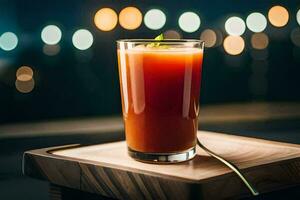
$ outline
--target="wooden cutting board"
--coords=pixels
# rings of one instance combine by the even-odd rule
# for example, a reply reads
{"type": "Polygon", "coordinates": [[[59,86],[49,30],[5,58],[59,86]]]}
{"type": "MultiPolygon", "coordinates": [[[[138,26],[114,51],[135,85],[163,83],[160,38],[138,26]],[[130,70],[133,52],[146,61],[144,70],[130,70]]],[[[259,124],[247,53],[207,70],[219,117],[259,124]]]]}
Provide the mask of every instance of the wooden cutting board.
{"type": "MultiPolygon", "coordinates": [[[[55,147],[24,152],[23,165],[23,171],[25,175],[41,179],[47,180],[51,183],[88,192],[95,193],[118,199],[177,199],[181,200],[188,199],[211,199],[238,198],[251,195],[245,186],[235,174],[221,163],[208,155],[202,149],[197,149],[197,155],[193,160],[176,164],[162,165],[141,163],[130,158],[127,154],[126,142],[111,143],[88,146],[78,146],[74,145],[61,147],[55,147]]],[[[199,131],[198,137],[208,148],[231,161],[240,168],[248,179],[257,189],[261,193],[300,184],[300,145],[290,144],[209,132],[199,131]]]]}

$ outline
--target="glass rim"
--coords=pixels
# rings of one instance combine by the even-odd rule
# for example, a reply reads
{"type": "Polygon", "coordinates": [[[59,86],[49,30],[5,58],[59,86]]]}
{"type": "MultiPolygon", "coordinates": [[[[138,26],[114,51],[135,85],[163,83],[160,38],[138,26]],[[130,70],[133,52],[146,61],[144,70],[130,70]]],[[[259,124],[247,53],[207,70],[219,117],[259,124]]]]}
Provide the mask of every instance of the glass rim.
{"type": "Polygon", "coordinates": [[[203,40],[193,39],[166,39],[162,40],[148,39],[120,39],[116,41],[118,44],[121,43],[133,43],[140,44],[155,43],[170,44],[187,44],[185,43],[194,44],[203,44],[204,42],[203,40]]]}

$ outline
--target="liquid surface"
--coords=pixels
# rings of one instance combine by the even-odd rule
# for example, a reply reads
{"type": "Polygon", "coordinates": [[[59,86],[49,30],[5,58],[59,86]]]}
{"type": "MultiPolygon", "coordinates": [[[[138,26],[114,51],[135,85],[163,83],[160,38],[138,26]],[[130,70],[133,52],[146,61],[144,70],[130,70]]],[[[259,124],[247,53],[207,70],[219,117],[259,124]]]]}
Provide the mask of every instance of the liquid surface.
{"type": "Polygon", "coordinates": [[[163,153],[184,151],[195,146],[196,142],[197,120],[199,109],[199,100],[203,53],[200,49],[192,48],[157,49],[137,48],[129,50],[118,50],[119,71],[122,100],[123,118],[124,118],[126,139],[128,146],[132,149],[136,151],[152,153],[163,153]]]}

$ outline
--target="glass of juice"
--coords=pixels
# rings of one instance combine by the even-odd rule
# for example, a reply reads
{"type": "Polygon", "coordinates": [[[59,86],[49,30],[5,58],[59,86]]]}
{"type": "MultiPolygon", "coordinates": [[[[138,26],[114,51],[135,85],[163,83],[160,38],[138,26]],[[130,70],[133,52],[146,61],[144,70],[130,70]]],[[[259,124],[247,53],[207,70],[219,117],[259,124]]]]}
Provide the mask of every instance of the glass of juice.
{"type": "Polygon", "coordinates": [[[201,81],[202,65],[204,42],[199,40],[162,40],[160,41],[148,39],[126,39],[117,41],[118,64],[122,105],[123,117],[125,128],[125,132],[129,155],[135,159],[140,161],[154,163],[168,163],[185,161],[194,158],[196,151],[196,145],[198,122],[200,86],[201,81]]]}

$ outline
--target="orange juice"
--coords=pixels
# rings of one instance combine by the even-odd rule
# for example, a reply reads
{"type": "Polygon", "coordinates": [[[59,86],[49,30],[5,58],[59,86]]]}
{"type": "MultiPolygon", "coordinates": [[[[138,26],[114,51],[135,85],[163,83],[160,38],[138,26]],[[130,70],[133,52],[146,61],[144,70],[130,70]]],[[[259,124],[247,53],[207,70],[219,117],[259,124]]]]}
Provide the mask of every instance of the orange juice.
{"type": "Polygon", "coordinates": [[[154,153],[165,153],[180,152],[195,147],[196,143],[197,121],[199,110],[199,100],[203,53],[202,49],[192,48],[140,48],[136,47],[131,49],[118,49],[118,58],[120,85],[122,100],[123,119],[124,119],[126,139],[129,148],[137,152],[154,153]]]}

